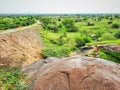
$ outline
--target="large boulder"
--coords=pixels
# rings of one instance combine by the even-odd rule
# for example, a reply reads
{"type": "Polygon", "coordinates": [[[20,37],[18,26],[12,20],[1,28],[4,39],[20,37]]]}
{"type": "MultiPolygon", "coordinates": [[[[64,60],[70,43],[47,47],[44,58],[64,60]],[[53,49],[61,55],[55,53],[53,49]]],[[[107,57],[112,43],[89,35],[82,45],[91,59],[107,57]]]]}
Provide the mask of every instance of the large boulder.
{"type": "Polygon", "coordinates": [[[38,61],[32,64],[22,68],[22,72],[28,74],[28,76],[26,82],[29,83],[29,87],[28,90],[119,90],[120,84],[120,65],[116,63],[109,61],[97,58],[88,57],[78,56],[72,56],[74,57],[62,58],[50,58],[43,60],[38,61]]]}

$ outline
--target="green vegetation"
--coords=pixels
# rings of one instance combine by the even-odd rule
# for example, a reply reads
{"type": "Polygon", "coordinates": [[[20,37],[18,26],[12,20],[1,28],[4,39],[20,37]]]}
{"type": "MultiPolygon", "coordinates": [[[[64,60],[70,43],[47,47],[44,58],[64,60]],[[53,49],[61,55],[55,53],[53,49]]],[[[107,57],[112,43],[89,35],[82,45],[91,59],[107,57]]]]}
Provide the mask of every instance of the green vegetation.
{"type": "Polygon", "coordinates": [[[69,56],[71,52],[73,52],[83,46],[88,45],[88,46],[100,44],[116,44],[120,45],[120,15],[109,14],[107,15],[84,15],[80,14],[82,15],[77,14],[79,15],[38,15],[18,16],[20,15],[12,16],[0,16],[0,31],[12,28],[20,27],[21,26],[25,26],[33,24],[38,21],[39,21],[42,23],[43,29],[38,32],[41,34],[44,43],[46,47],[43,50],[43,55],[45,58],[53,56],[59,57],[63,57],[69,56]]]}
{"type": "Polygon", "coordinates": [[[105,33],[103,34],[102,34],[100,38],[99,37],[100,41],[112,40],[115,40],[114,34],[113,36],[111,33],[105,33]]]}
{"type": "Polygon", "coordinates": [[[66,47],[47,47],[49,48],[45,48],[43,51],[44,58],[50,57],[54,57],[52,56],[57,57],[69,56],[70,51],[71,52],[70,48],[66,47]]]}
{"type": "Polygon", "coordinates": [[[112,24],[112,28],[119,28],[120,25],[115,23],[116,24],[112,24]]]}
{"type": "Polygon", "coordinates": [[[85,45],[86,43],[90,42],[90,38],[88,37],[84,37],[80,38],[82,37],[78,37],[75,39],[76,45],[77,49],[78,48],[85,45]]]}
{"type": "Polygon", "coordinates": [[[41,30],[41,35],[46,46],[46,47],[43,51],[43,55],[46,57],[54,56],[58,57],[65,56],[69,56],[69,54],[77,49],[78,49],[83,46],[88,45],[106,44],[120,44],[119,35],[120,34],[119,29],[120,24],[119,19],[120,21],[120,17],[118,14],[116,18],[116,15],[73,15],[61,16],[58,15],[54,16],[39,16],[38,20],[40,20],[43,24],[43,30],[41,30]],[[64,49],[64,52],[61,50],[64,49]]]}
{"type": "Polygon", "coordinates": [[[99,52],[100,58],[104,58],[104,59],[112,61],[118,63],[120,63],[120,52],[114,52],[107,50],[100,50],[99,52]]]}
{"type": "Polygon", "coordinates": [[[4,67],[0,68],[0,90],[27,90],[27,86],[24,81],[25,77],[25,75],[24,75],[20,72],[19,68],[11,67],[4,67]]]}
{"type": "MultiPolygon", "coordinates": [[[[39,20],[42,24],[43,29],[38,31],[40,32],[39,33],[42,38],[45,45],[45,47],[43,50],[42,49],[44,58],[53,57],[66,57],[76,50],[79,50],[80,47],[87,45],[89,46],[94,45],[103,44],[107,44],[111,45],[112,44],[116,44],[120,45],[120,15],[111,15],[113,14],[107,15],[99,15],[95,14],[97,15],[34,15],[30,16],[32,15],[21,16],[17,15],[13,16],[0,16],[0,32],[4,30],[15,28],[23,26],[27,26],[35,23],[39,20]]],[[[2,67],[4,68],[0,68],[0,90],[25,90],[27,89],[27,85],[25,84],[24,79],[25,76],[22,74],[18,68],[8,67],[2,67]]],[[[90,54],[95,55],[98,53],[100,57],[114,62],[120,63],[120,52],[114,52],[106,50],[101,50],[98,52],[94,52],[94,51],[90,54]]]]}
{"type": "Polygon", "coordinates": [[[71,32],[77,32],[78,31],[78,27],[74,25],[76,24],[75,23],[74,19],[67,18],[63,18],[65,19],[62,21],[62,23],[64,26],[66,30],[66,31],[71,32]]]}
{"type": "Polygon", "coordinates": [[[120,31],[116,32],[114,36],[118,39],[120,39],[120,31]]]}
{"type": "Polygon", "coordinates": [[[17,16],[0,16],[0,30],[12,29],[15,28],[23,26],[27,26],[35,23],[35,20],[33,16],[19,16],[15,15],[17,16]]]}
{"type": "Polygon", "coordinates": [[[105,41],[95,42],[87,43],[86,45],[88,46],[101,44],[113,45],[114,44],[120,45],[120,39],[116,40],[109,40],[105,41]]]}

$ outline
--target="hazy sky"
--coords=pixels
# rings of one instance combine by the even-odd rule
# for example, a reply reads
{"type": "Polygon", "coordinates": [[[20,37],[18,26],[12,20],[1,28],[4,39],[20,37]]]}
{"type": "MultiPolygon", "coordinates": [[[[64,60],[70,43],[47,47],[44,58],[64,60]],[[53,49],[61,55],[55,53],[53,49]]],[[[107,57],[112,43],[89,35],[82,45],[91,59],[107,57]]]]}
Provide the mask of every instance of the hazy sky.
{"type": "Polygon", "coordinates": [[[120,0],[0,0],[0,14],[3,13],[120,13],[120,0]]]}

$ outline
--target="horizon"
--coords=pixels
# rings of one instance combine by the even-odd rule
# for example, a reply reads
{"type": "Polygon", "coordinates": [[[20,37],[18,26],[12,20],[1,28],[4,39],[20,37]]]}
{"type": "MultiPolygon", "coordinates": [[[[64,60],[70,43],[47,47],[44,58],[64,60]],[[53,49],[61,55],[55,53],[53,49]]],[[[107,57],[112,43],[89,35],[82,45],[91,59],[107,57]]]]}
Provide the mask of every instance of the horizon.
{"type": "Polygon", "coordinates": [[[0,15],[116,15],[116,14],[120,15],[120,13],[0,13],[0,15]]]}

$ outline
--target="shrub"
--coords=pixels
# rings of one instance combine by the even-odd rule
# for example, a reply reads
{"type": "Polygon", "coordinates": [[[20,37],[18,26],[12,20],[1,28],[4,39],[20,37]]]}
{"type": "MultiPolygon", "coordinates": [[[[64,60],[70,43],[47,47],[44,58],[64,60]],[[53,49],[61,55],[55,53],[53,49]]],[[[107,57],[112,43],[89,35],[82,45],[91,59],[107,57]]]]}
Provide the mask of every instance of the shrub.
{"type": "Polygon", "coordinates": [[[119,39],[120,39],[120,31],[117,32],[117,34],[116,32],[114,36],[119,39]]]}
{"type": "Polygon", "coordinates": [[[74,20],[69,18],[65,18],[62,22],[65,27],[68,28],[69,28],[75,24],[74,20]]]}
{"type": "Polygon", "coordinates": [[[108,24],[112,24],[112,21],[109,21],[108,24]]]}
{"type": "Polygon", "coordinates": [[[100,50],[99,53],[100,58],[106,59],[117,63],[120,63],[120,52],[114,52],[107,50],[100,50]]]}
{"type": "Polygon", "coordinates": [[[71,32],[77,32],[78,31],[78,27],[76,26],[74,26],[70,28],[66,31],[71,32]]]}
{"type": "Polygon", "coordinates": [[[43,50],[43,56],[44,58],[53,57],[60,57],[65,56],[66,57],[67,55],[68,57],[71,51],[70,48],[66,47],[48,47],[44,49],[43,50]]]}
{"type": "Polygon", "coordinates": [[[61,35],[60,36],[57,40],[57,44],[60,46],[66,43],[68,43],[68,40],[66,32],[61,35]]]}
{"type": "Polygon", "coordinates": [[[112,26],[110,27],[115,28],[119,28],[119,24],[112,24],[112,26]]]}
{"type": "Polygon", "coordinates": [[[40,20],[43,24],[43,28],[45,28],[46,29],[51,22],[52,24],[53,20],[50,18],[41,18],[40,20]]]}
{"type": "Polygon", "coordinates": [[[60,23],[58,26],[58,28],[62,28],[64,26],[60,23]]]}
{"type": "Polygon", "coordinates": [[[88,21],[87,26],[94,26],[94,23],[90,22],[89,23],[88,21]]]}
{"type": "Polygon", "coordinates": [[[98,37],[97,39],[102,36],[102,35],[106,32],[102,30],[98,30],[95,32],[95,36],[98,37]]]}
{"type": "Polygon", "coordinates": [[[75,22],[79,22],[83,20],[80,19],[79,18],[75,19],[75,22]]]}
{"type": "Polygon", "coordinates": [[[115,18],[119,18],[119,15],[115,14],[117,15],[114,15],[115,18]]]}
{"type": "Polygon", "coordinates": [[[109,33],[106,33],[102,34],[102,35],[100,39],[101,41],[110,40],[115,40],[115,39],[114,35],[113,35],[109,33]]]}
{"type": "Polygon", "coordinates": [[[111,18],[110,16],[109,20],[113,20],[112,16],[111,18]]]}
{"type": "Polygon", "coordinates": [[[47,28],[48,26],[48,30],[52,30],[54,32],[58,32],[58,27],[54,25],[48,25],[47,28]]]}
{"type": "Polygon", "coordinates": [[[61,21],[61,18],[58,18],[58,21],[61,21]]]}
{"type": "Polygon", "coordinates": [[[58,44],[57,40],[52,39],[49,41],[53,44],[58,44]]]}
{"type": "Polygon", "coordinates": [[[86,43],[90,42],[90,38],[86,37],[82,37],[81,39],[81,37],[77,37],[75,40],[76,44],[77,49],[78,48],[85,45],[86,43]]]}
{"type": "Polygon", "coordinates": [[[5,25],[4,24],[0,24],[0,30],[4,30],[5,29],[5,25]]]}

